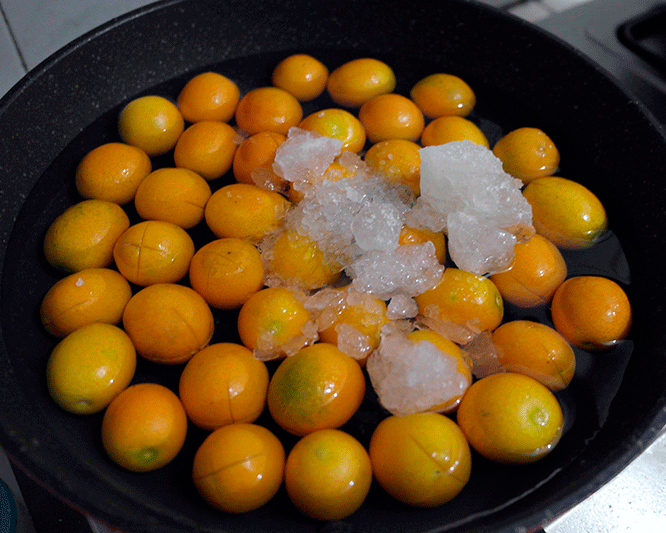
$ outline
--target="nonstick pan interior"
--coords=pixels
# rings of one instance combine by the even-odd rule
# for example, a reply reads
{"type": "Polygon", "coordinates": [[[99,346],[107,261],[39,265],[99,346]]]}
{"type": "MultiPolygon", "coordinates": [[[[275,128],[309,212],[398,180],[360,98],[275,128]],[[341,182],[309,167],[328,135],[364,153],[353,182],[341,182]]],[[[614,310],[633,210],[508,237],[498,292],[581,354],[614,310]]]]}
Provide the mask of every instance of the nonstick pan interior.
{"type": "MultiPolygon", "coordinates": [[[[419,78],[439,70],[459,75],[475,89],[478,103],[474,115],[492,140],[512,128],[529,125],[541,128],[551,136],[562,153],[561,175],[584,183],[599,196],[609,213],[612,236],[590,254],[569,254],[570,274],[594,272],[610,276],[625,285],[635,312],[631,337],[612,352],[592,355],[578,351],[578,371],[573,384],[559,396],[567,416],[567,432],[554,452],[535,465],[516,467],[494,464],[474,455],[473,478],[456,500],[433,510],[402,507],[375,486],[362,509],[337,526],[346,531],[495,531],[533,528],[569,508],[613,476],[650,442],[666,419],[666,335],[663,330],[666,287],[657,259],[663,239],[665,144],[661,131],[638,103],[609,80],[605,74],[566,45],[523,22],[473,2],[446,1],[434,8],[406,2],[283,2],[278,5],[231,0],[226,2],[163,2],[129,14],[81,38],[37,67],[2,100],[0,107],[1,240],[2,274],[0,299],[1,361],[0,423],[3,445],[17,465],[76,507],[126,531],[317,531],[332,527],[305,520],[293,510],[284,491],[262,509],[240,516],[222,514],[205,506],[189,481],[193,452],[206,435],[191,426],[184,450],[170,465],[149,474],[132,474],[117,467],[104,456],[98,431],[101,415],[79,417],[62,412],[47,396],[44,373],[45,361],[55,341],[41,329],[37,313],[42,296],[60,275],[47,265],[40,250],[45,229],[62,210],[78,200],[73,181],[74,169],[83,155],[93,147],[117,138],[115,125],[119,109],[130,99],[149,92],[174,96],[190,76],[204,70],[216,70],[238,81],[242,91],[269,83],[272,67],[290,52],[309,52],[333,68],[349,59],[367,56],[382,59],[394,68],[402,94],[419,78]]],[[[366,445],[372,429],[382,415],[370,393],[358,415],[345,427],[366,445]]],[[[135,381],[157,380],[176,389],[178,369],[141,362],[135,381]]],[[[236,339],[234,312],[217,313],[214,342],[236,339]]],[[[153,162],[155,167],[172,164],[168,155],[153,162]]],[[[209,237],[203,228],[195,233],[198,244],[209,237]]],[[[276,428],[288,448],[294,441],[276,428]]],[[[509,307],[506,318],[524,316],[509,307]]],[[[327,103],[325,95],[314,107],[327,103]]]]}

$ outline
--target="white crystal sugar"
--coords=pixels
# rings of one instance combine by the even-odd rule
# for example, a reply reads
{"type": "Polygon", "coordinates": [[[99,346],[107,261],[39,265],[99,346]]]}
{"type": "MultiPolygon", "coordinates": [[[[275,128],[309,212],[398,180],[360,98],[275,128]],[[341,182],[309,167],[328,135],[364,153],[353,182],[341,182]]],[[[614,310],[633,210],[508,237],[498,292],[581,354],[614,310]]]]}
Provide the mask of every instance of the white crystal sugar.
{"type": "Polygon", "coordinates": [[[288,133],[288,138],[280,146],[276,153],[273,165],[274,172],[279,176],[293,183],[295,189],[302,190],[315,178],[322,176],[326,170],[341,152],[343,143],[338,139],[322,136],[317,133],[291,127],[288,133]]]}
{"type": "Polygon", "coordinates": [[[362,206],[352,221],[351,228],[357,244],[363,251],[376,250],[389,252],[397,248],[403,221],[403,212],[391,203],[375,202],[362,206]]]}
{"type": "Polygon", "coordinates": [[[503,171],[501,161],[487,148],[468,141],[458,141],[420,149],[421,165],[421,196],[407,219],[412,224],[420,220],[420,225],[436,231],[444,229],[455,242],[449,254],[458,267],[480,275],[505,270],[510,265],[516,238],[511,239],[508,234],[523,236],[532,233],[532,214],[530,205],[521,193],[522,182],[503,171]]]}
{"type": "Polygon", "coordinates": [[[467,378],[457,370],[457,359],[452,355],[444,352],[429,341],[412,342],[403,332],[386,329],[382,333],[382,337],[379,348],[369,356],[366,367],[373,387],[382,406],[393,414],[400,416],[418,412],[437,410],[436,406],[441,405],[461,395],[470,384],[467,378]]]}
{"type": "Polygon", "coordinates": [[[435,285],[441,278],[444,268],[439,262],[435,254],[435,247],[430,241],[422,244],[414,244],[402,245],[389,252],[376,250],[371,250],[354,261],[347,269],[348,275],[353,279],[352,286],[357,290],[368,292],[382,299],[387,300],[398,294],[413,296],[419,295],[435,285]]]}
{"type": "MultiPolygon", "coordinates": [[[[274,167],[276,172],[304,193],[304,197],[292,207],[284,221],[285,226],[315,240],[325,256],[345,268],[369,252],[381,252],[395,263],[400,233],[404,223],[405,214],[414,202],[414,197],[407,189],[398,187],[373,173],[368,165],[359,155],[340,151],[341,142],[331,144],[331,139],[296,128],[290,128],[287,140],[277,149],[274,167]]],[[[404,267],[400,270],[410,278],[421,275],[423,267],[414,272],[408,268],[404,267]]],[[[363,286],[377,287],[377,280],[368,284],[365,279],[363,286]]],[[[363,269],[365,275],[377,275],[370,270],[363,269]]],[[[381,293],[391,295],[395,292],[390,289],[381,293]]],[[[427,263],[432,262],[429,256],[424,258],[427,263]]],[[[405,259],[398,258],[397,262],[404,263],[405,259]]]]}
{"type": "Polygon", "coordinates": [[[516,236],[509,232],[500,228],[484,219],[460,211],[451,213],[447,216],[448,230],[448,245],[449,255],[460,269],[478,274],[502,272],[511,266],[514,255],[514,247],[517,241],[516,236]]]}

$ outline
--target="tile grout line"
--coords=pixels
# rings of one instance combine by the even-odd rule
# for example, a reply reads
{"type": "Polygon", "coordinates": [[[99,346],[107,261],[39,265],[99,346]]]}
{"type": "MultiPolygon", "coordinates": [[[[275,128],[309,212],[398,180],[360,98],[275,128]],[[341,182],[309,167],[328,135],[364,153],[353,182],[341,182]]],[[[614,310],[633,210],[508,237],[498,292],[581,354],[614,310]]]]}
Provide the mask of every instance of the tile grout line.
{"type": "Polygon", "coordinates": [[[13,44],[16,50],[21,65],[26,74],[29,70],[27,64],[19,46],[13,30],[4,10],[0,2],[0,12],[4,21],[13,44]]]}

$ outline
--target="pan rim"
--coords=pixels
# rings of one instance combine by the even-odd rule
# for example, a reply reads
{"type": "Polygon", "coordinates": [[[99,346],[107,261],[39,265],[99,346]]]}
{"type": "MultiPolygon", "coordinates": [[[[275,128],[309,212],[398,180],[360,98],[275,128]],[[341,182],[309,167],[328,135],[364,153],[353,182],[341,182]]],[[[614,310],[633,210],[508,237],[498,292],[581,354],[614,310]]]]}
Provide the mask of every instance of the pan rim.
{"type": "MultiPolygon", "coordinates": [[[[0,121],[5,109],[9,107],[31,83],[40,77],[46,75],[51,67],[64,59],[71,53],[88,42],[120,25],[124,24],[147,13],[173,5],[184,3],[184,0],[162,0],[120,16],[97,28],[88,32],[49,57],[32,70],[14,86],[10,90],[0,101],[0,121]]],[[[659,433],[654,427],[666,424],[666,407],[659,409],[655,407],[654,415],[645,423],[634,445],[630,446],[620,454],[620,461],[616,461],[612,464],[619,467],[615,472],[611,472],[607,469],[596,473],[591,481],[599,482],[599,486],[603,485],[618,473],[642,451],[650,445],[659,433]],[[644,433],[654,433],[646,439],[644,433]]],[[[583,494],[582,488],[568,497],[575,500],[572,505],[568,500],[561,500],[562,505],[568,508],[584,499],[589,493],[583,494]]],[[[642,108],[643,112],[663,136],[663,130],[657,121],[641,103],[636,100],[636,105],[642,108]]],[[[0,252],[0,270],[4,265],[7,239],[3,237],[0,252]]],[[[14,441],[10,440],[9,452],[14,454],[21,451],[14,441]]],[[[2,419],[4,436],[7,437],[7,429],[2,419]]],[[[599,73],[611,79],[603,70],[597,69],[599,73]]],[[[465,0],[459,3],[477,4],[476,2],[465,0]]],[[[617,88],[626,93],[628,98],[634,97],[619,87],[617,88]]],[[[666,392],[661,398],[666,404],[666,392]]],[[[18,211],[14,213],[13,222],[16,218],[18,211]]],[[[0,324],[0,336],[2,333],[2,324],[0,324]]]]}

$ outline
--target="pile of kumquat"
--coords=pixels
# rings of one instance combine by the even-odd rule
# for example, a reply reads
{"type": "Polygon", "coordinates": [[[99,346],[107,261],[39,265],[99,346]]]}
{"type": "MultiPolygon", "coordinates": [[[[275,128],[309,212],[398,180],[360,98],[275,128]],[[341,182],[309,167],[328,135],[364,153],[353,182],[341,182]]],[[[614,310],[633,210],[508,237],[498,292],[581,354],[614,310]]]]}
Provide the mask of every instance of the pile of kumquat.
{"type": "Polygon", "coordinates": [[[457,496],[471,477],[473,454],[504,463],[529,463],[546,456],[564,433],[563,411],[555,394],[575,379],[575,348],[595,352],[613,347],[629,335],[632,314],[628,297],[618,282],[599,275],[570,276],[561,250],[590,248],[603,238],[609,224],[603,204],[583,185],[558,175],[561,153],[544,131],[530,125],[508,132],[492,145],[471,117],[477,95],[465,81],[450,73],[435,73],[414,83],[409,94],[396,94],[396,75],[388,64],[368,57],[349,61],[332,71],[310,55],[294,54],[274,67],[271,84],[242,93],[235,81],[213,71],[194,75],[177,95],[148,95],[131,100],[118,115],[118,140],[98,146],[83,157],[73,178],[82,199],[55,219],[44,237],[45,258],[64,275],[43,297],[39,314],[45,329],[59,340],[49,357],[46,371],[49,394],[63,409],[76,414],[104,413],[100,430],[108,458],[127,470],[142,472],[161,468],[181,452],[190,424],[208,433],[192,459],[192,482],[205,501],[224,512],[243,513],[264,505],[284,486],[296,509],[316,520],[339,520],[358,510],[367,496],[373,479],[395,499],[413,506],[436,507],[457,496]],[[522,194],[531,206],[534,233],[516,244],[510,269],[490,275],[472,274],[451,264],[445,232],[403,225],[398,246],[431,243],[443,272],[437,283],[414,297],[412,315],[395,319],[385,299],[352,288],[341,261],[322,252],[316,240],[282,224],[304,195],[274,167],[275,156],[294,128],[342,141],[342,153],[318,179],[345,180],[355,171],[343,161],[344,152],[355,154],[373,175],[417,198],[420,193],[420,149],[452,142],[469,141],[491,150],[507,174],[522,181],[522,194]],[[367,447],[344,429],[368,394],[368,374],[384,411],[367,447]],[[411,365],[435,360],[445,371],[440,399],[419,402],[419,382],[407,389],[389,390],[394,382],[413,382],[411,365]],[[135,383],[135,372],[142,359],[180,369],[178,391],[159,383],[135,383]],[[236,310],[239,342],[212,342],[217,310],[236,310]],[[531,320],[505,320],[504,302],[526,309],[547,308],[554,327],[531,320]],[[263,412],[298,441],[290,448],[258,420],[263,412]],[[302,105],[326,92],[336,105],[304,116],[302,105]],[[391,338],[397,344],[390,361],[379,365],[377,355],[391,338]],[[190,232],[204,226],[215,238],[198,247],[190,232]],[[173,165],[154,169],[154,157],[173,154],[173,165]],[[131,222],[129,207],[142,219],[131,222]]]}

